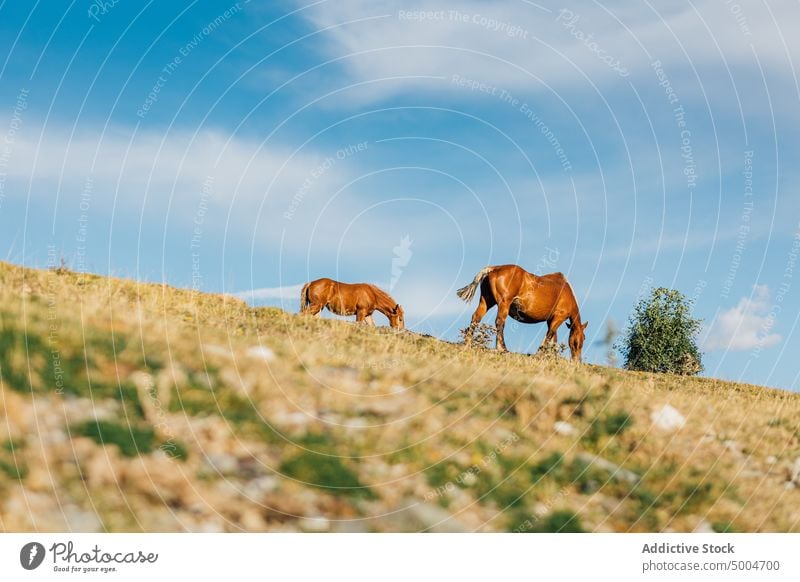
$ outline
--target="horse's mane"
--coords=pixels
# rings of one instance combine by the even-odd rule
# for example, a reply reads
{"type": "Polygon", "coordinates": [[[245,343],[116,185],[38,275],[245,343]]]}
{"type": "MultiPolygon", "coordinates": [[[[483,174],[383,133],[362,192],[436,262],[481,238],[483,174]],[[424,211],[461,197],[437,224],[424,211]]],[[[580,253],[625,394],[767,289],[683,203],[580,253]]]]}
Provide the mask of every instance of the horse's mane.
{"type": "Polygon", "coordinates": [[[371,285],[371,287],[380,301],[384,302],[392,307],[396,304],[396,301],[385,291],[376,285],[371,285]]]}

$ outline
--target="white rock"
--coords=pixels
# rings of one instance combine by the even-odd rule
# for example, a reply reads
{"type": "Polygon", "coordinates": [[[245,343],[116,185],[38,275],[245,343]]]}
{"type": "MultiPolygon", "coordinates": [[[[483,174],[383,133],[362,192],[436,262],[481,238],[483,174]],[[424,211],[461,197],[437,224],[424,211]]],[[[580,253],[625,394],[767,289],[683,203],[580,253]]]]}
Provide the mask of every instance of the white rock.
{"type": "Polygon", "coordinates": [[[713,528],[709,522],[705,520],[701,520],[698,524],[693,531],[693,533],[716,533],[713,528]]]}
{"type": "Polygon", "coordinates": [[[769,464],[775,464],[777,461],[777,457],[771,455],[766,458],[766,462],[769,464]]]}
{"type": "Polygon", "coordinates": [[[312,420],[308,413],[298,411],[296,412],[282,412],[275,414],[274,418],[277,423],[282,424],[296,426],[305,426],[312,420]]]}
{"type": "Polygon", "coordinates": [[[255,359],[260,359],[267,362],[272,361],[276,358],[275,353],[269,348],[260,344],[259,346],[253,346],[247,349],[247,355],[255,359]]]}
{"type": "Polygon", "coordinates": [[[270,475],[262,476],[247,482],[242,490],[247,497],[256,500],[260,499],[263,494],[274,492],[278,487],[279,483],[277,478],[270,475]]]}
{"type": "Polygon", "coordinates": [[[233,357],[230,349],[226,347],[218,345],[212,344],[205,344],[203,347],[203,351],[207,354],[218,356],[231,358],[233,357]]]}
{"type": "Polygon", "coordinates": [[[570,424],[566,422],[562,421],[558,421],[554,423],[554,428],[555,432],[561,435],[567,436],[575,434],[577,432],[575,428],[570,424]]]}
{"type": "Polygon", "coordinates": [[[465,485],[470,486],[474,485],[478,480],[477,476],[473,473],[466,473],[463,477],[462,481],[465,485]]]}
{"type": "Polygon", "coordinates": [[[608,460],[593,454],[586,452],[581,452],[576,456],[585,463],[593,465],[612,474],[616,478],[633,483],[638,482],[640,478],[638,474],[623,468],[616,464],[608,460]]]}
{"type": "Polygon", "coordinates": [[[736,456],[743,456],[743,453],[741,449],[741,445],[737,442],[731,439],[723,441],[723,445],[725,448],[736,456]]]}
{"type": "Polygon", "coordinates": [[[795,461],[791,469],[791,473],[789,481],[793,483],[798,486],[800,486],[800,456],[795,461]]]}
{"type": "Polygon", "coordinates": [[[74,532],[98,532],[102,531],[102,524],[96,513],[83,510],[77,506],[69,504],[63,507],[64,518],[68,526],[66,528],[74,532]]]}
{"type": "Polygon", "coordinates": [[[238,460],[232,455],[224,453],[211,453],[206,458],[206,463],[217,472],[224,475],[235,473],[238,469],[238,460]]]}
{"type": "Polygon", "coordinates": [[[651,420],[656,427],[662,430],[669,431],[677,430],[683,427],[686,421],[684,416],[676,409],[670,405],[666,404],[651,414],[651,420]]]}
{"type": "Polygon", "coordinates": [[[397,396],[392,397],[385,397],[371,398],[365,403],[357,407],[358,412],[371,414],[379,416],[391,416],[400,413],[407,399],[397,396]]]}
{"type": "Polygon", "coordinates": [[[467,531],[463,525],[454,517],[444,509],[435,505],[423,502],[412,505],[406,508],[405,512],[410,520],[413,530],[420,531],[428,531],[432,533],[459,533],[467,531]]]}
{"type": "Polygon", "coordinates": [[[307,517],[300,520],[298,524],[302,531],[313,533],[321,533],[330,531],[330,521],[323,517],[307,517]]]}

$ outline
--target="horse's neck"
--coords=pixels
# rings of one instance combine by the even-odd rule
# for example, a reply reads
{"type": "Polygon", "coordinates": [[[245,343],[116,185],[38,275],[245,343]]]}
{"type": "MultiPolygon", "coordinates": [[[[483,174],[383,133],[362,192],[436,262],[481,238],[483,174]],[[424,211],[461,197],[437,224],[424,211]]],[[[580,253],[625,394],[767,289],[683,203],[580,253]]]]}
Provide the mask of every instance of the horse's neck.
{"type": "Polygon", "coordinates": [[[388,317],[390,312],[393,310],[395,304],[387,294],[380,289],[373,286],[374,291],[376,299],[376,309],[383,314],[388,317]]]}

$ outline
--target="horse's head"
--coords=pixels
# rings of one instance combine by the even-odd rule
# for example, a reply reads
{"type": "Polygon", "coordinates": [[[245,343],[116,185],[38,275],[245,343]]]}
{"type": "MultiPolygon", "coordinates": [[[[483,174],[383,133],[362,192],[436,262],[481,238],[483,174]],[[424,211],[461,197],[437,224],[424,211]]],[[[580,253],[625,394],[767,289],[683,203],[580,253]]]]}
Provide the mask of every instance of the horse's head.
{"type": "Polygon", "coordinates": [[[404,319],[404,312],[402,308],[399,304],[396,304],[389,313],[390,326],[393,328],[401,329],[401,330],[405,328],[404,319]]]}
{"type": "Polygon", "coordinates": [[[585,330],[588,325],[588,322],[575,324],[566,323],[570,330],[569,341],[569,346],[572,358],[575,361],[581,361],[582,349],[585,339],[585,330]]]}

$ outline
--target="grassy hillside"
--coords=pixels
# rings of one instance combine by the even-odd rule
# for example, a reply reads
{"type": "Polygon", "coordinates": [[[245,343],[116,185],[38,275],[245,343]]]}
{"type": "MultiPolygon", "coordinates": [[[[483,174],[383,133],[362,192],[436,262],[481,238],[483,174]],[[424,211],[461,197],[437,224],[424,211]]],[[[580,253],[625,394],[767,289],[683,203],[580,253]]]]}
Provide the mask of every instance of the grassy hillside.
{"type": "Polygon", "coordinates": [[[0,263],[0,530],[158,531],[800,531],[800,395],[710,379],[649,375],[571,363],[565,360],[479,351],[413,334],[303,317],[268,308],[253,309],[235,299],[64,271],[36,271],[0,263]]]}

